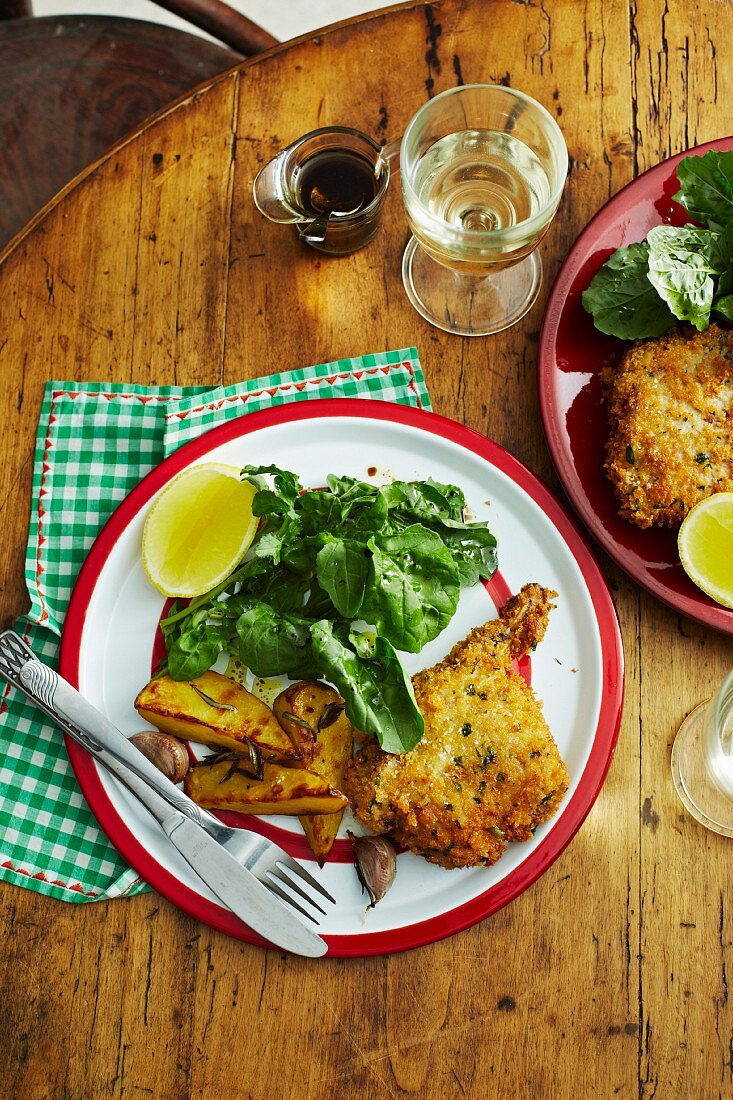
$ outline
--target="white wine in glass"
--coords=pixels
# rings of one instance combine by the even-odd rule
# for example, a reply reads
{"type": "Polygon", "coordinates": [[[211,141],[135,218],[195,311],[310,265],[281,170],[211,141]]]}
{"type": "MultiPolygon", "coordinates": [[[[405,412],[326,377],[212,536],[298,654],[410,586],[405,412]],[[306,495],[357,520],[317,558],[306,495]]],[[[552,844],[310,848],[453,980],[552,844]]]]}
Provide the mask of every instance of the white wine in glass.
{"type": "Polygon", "coordinates": [[[402,142],[400,159],[403,199],[413,235],[403,260],[403,277],[410,301],[424,317],[442,329],[467,335],[484,335],[510,326],[529,310],[541,284],[541,263],[534,251],[556,211],[567,171],[567,153],[560,129],[545,109],[527,96],[500,85],[471,85],[448,90],[427,103],[410,122],[402,142]]]}

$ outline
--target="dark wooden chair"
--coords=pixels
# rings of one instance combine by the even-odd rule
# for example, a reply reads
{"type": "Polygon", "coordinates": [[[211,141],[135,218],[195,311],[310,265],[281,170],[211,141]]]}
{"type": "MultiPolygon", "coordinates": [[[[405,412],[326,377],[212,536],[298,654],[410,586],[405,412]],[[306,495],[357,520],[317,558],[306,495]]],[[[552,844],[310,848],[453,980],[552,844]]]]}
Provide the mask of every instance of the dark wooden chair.
{"type": "Polygon", "coordinates": [[[28,0],[0,0],[0,225],[0,249],[67,182],[145,118],[206,79],[277,43],[275,38],[219,0],[159,0],[160,5],[218,38],[220,44],[167,26],[124,18],[97,16],[30,17],[28,0]]]}

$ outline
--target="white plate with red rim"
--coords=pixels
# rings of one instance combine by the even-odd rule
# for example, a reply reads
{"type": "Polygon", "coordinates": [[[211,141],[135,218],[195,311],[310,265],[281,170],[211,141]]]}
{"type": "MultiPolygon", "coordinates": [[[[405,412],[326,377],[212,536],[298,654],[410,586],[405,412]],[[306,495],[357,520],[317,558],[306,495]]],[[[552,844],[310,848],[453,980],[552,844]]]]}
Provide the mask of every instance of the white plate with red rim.
{"type": "MultiPolygon", "coordinates": [[[[491,582],[463,592],[456,615],[445,631],[419,654],[404,656],[409,673],[438,662],[473,626],[495,617],[508,596],[533,580],[559,593],[546,636],[524,667],[570,772],[570,787],[557,815],[524,844],[512,844],[494,867],[447,871],[407,852],[399,853],[395,883],[385,898],[365,915],[366,903],[349,856],[349,841],[339,839],[320,877],[338,902],[319,927],[333,956],[379,955],[429,943],[473,925],[521,894],[549,867],[576,833],[600,791],[615,748],[623,698],[623,655],[617,619],[607,586],[583,536],[553,495],[529,470],[496,444],[459,424],[423,410],[362,399],[334,399],[284,405],[227,422],[182,447],[145,478],[120,505],[95,542],[82,569],[69,606],[62,641],[60,672],[128,735],[142,729],[132,701],[150,677],[156,633],[165,602],[145,578],[140,555],[141,528],[153,497],[183,468],[212,460],[237,466],[272,463],[297,473],[305,488],[323,486],[329,473],[369,479],[369,468],[402,480],[432,480],[459,485],[475,519],[487,520],[499,543],[499,570],[491,582]]],[[[212,927],[250,943],[269,946],[220,903],[195,876],[143,808],[81,748],[68,741],[68,751],[80,785],[99,823],[120,852],[150,885],[188,913],[212,927]]],[[[270,836],[299,859],[311,860],[298,819],[228,817],[270,836]]]]}

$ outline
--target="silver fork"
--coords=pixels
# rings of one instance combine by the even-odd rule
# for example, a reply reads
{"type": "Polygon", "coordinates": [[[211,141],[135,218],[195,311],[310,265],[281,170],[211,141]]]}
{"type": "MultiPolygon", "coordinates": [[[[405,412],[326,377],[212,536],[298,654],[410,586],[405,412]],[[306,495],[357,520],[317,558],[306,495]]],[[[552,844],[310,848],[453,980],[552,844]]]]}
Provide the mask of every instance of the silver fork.
{"type": "Polygon", "coordinates": [[[314,956],[326,953],[326,944],[289,911],[293,909],[317,926],[320,920],[311,910],[327,915],[319,900],[335,904],[335,899],[306,869],[272,841],[248,830],[230,828],[189,799],[180,789],[168,780],[109,720],[51,668],[40,661],[17,633],[8,630],[0,634],[0,674],[25,694],[57,724],[140,799],[196,872],[233,911],[268,939],[297,952],[314,956]],[[249,879],[234,872],[235,865],[242,869],[262,886],[276,911],[264,906],[262,917],[264,928],[256,927],[257,915],[253,913],[263,899],[255,892],[253,896],[249,879]],[[196,837],[196,830],[203,830],[226,856],[216,887],[210,880],[212,864],[217,863],[217,852],[196,837]],[[247,901],[247,906],[237,905],[238,898],[230,890],[232,874],[247,901]],[[281,943],[275,934],[277,916],[282,920],[285,913],[288,917],[281,943]],[[318,901],[304,889],[304,884],[319,895],[318,901]],[[205,863],[198,852],[203,847],[205,863]],[[292,946],[295,938],[300,946],[292,946]]]}

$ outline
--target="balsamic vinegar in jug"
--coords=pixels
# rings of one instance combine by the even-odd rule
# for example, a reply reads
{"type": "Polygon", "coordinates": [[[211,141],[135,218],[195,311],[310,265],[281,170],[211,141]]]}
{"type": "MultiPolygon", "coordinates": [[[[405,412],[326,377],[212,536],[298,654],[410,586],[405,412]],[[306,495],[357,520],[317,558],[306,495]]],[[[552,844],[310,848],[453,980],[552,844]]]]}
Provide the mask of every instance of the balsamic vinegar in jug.
{"type": "Polygon", "coordinates": [[[299,202],[303,209],[317,214],[330,213],[336,216],[354,214],[369,206],[377,194],[378,184],[373,164],[358,154],[347,150],[325,150],[307,159],[299,170],[297,180],[297,190],[299,202]]]}

